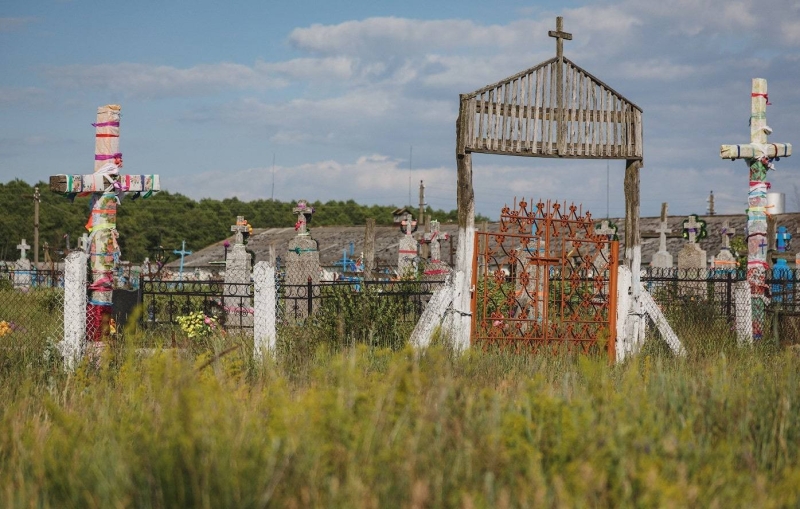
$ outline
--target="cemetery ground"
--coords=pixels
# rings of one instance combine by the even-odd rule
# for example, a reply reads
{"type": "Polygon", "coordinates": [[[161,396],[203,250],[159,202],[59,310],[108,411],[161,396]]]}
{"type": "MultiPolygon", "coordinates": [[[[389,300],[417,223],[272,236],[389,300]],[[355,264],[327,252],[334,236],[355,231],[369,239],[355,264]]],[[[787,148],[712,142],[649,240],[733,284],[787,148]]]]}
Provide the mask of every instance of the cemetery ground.
{"type": "MultiPolygon", "coordinates": [[[[98,356],[85,358],[73,373],[66,373],[45,334],[14,332],[0,338],[0,507],[526,507],[623,506],[782,507],[800,504],[800,411],[800,355],[765,343],[745,349],[728,336],[709,337],[704,329],[682,336],[689,355],[677,359],[653,338],[639,355],[612,367],[605,356],[529,355],[474,349],[459,355],[439,343],[419,353],[400,343],[384,348],[344,342],[335,321],[319,320],[302,328],[282,327],[276,356],[261,364],[252,359],[252,338],[215,334],[183,344],[184,349],[154,348],[143,354],[141,346],[172,346],[172,333],[147,334],[128,329],[98,356]]],[[[407,339],[408,331],[395,323],[381,323],[382,330],[407,339]]],[[[30,301],[29,308],[46,309],[47,303],[30,301]]],[[[359,319],[369,329],[370,316],[359,319]]]]}

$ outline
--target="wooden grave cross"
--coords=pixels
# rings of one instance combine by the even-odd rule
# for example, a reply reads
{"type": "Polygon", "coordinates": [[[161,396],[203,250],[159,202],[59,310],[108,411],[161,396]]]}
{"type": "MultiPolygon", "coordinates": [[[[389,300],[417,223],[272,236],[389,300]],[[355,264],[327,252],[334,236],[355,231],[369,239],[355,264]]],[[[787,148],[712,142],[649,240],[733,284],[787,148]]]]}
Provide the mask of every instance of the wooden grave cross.
{"type": "Polygon", "coordinates": [[[26,243],[26,239],[22,239],[21,243],[16,246],[16,249],[20,250],[20,260],[26,260],[27,258],[27,250],[29,250],[31,246],[26,243]]]}
{"type": "Polygon", "coordinates": [[[572,40],[572,34],[563,31],[563,17],[560,16],[556,18],[556,30],[547,32],[549,36],[555,38],[557,43],[556,46],[557,63],[556,72],[556,101],[558,121],[557,144],[557,149],[559,154],[563,154],[566,152],[567,124],[565,120],[564,95],[563,58],[563,40],[572,40]]]}
{"type": "Polygon", "coordinates": [[[119,257],[118,236],[116,228],[117,205],[127,192],[147,198],[160,190],[159,176],[154,174],[144,175],[131,175],[121,174],[122,158],[119,148],[120,105],[108,105],[98,108],[95,129],[95,161],[93,174],[58,174],[50,177],[50,191],[72,198],[76,196],[91,196],[91,213],[85,228],[91,232],[84,249],[88,251],[91,268],[91,278],[89,302],[87,309],[87,333],[94,342],[101,339],[102,315],[110,315],[112,310],[113,270],[119,257]]]}

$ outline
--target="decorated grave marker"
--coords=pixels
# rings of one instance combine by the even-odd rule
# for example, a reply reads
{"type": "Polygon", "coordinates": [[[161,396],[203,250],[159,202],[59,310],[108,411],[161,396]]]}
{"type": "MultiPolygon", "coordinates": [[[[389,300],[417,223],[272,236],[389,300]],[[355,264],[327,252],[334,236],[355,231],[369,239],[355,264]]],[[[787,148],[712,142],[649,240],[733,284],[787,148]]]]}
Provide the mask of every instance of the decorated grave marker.
{"type": "Polygon", "coordinates": [[[253,309],[250,303],[251,255],[247,252],[244,242],[244,236],[249,233],[249,226],[243,216],[237,216],[236,224],[231,226],[231,231],[235,233],[234,245],[226,260],[226,267],[224,281],[223,304],[226,315],[226,330],[231,331],[252,331],[253,323],[253,309]]]}
{"type": "Polygon", "coordinates": [[[773,132],[766,122],[766,106],[769,105],[766,79],[754,78],[752,82],[751,97],[750,144],[722,145],[720,151],[721,159],[744,159],[749,169],[749,185],[747,217],[747,238],[748,252],[747,279],[750,286],[752,313],[752,338],[757,340],[762,338],[765,317],[767,297],[766,272],[769,267],[766,248],[767,222],[766,215],[769,184],[766,180],[767,173],[779,158],[791,156],[792,146],[788,143],[768,143],[767,136],[773,132]]]}
{"type": "MultiPolygon", "coordinates": [[[[702,220],[698,220],[698,216],[692,213],[683,224],[683,237],[688,241],[678,254],[677,267],[679,272],[692,278],[700,277],[704,277],[704,271],[708,268],[706,251],[700,248],[698,241],[707,236],[706,223],[702,220]]],[[[685,294],[701,296],[704,291],[704,283],[685,282],[681,284],[681,291],[685,294]]]]}
{"type": "Polygon", "coordinates": [[[403,234],[399,242],[398,251],[398,267],[397,271],[400,278],[409,277],[415,269],[414,263],[418,253],[418,243],[412,234],[417,228],[417,222],[413,220],[411,215],[407,214],[405,219],[401,223],[401,231],[403,234]]]}
{"type": "Polygon", "coordinates": [[[451,271],[450,267],[441,260],[441,242],[449,239],[449,234],[440,230],[440,222],[433,219],[430,223],[430,232],[424,234],[422,242],[430,246],[430,260],[426,266],[424,272],[425,276],[432,279],[444,279],[451,271]]]}
{"type": "Polygon", "coordinates": [[[735,234],[735,228],[731,227],[728,220],[725,220],[721,229],[720,228],[720,233],[722,240],[722,246],[719,254],[715,257],[714,264],[715,269],[735,270],[737,263],[736,259],[731,250],[730,243],[731,239],[735,234]]]}
{"type": "MultiPolygon", "coordinates": [[[[286,278],[287,292],[296,297],[307,296],[307,284],[318,285],[320,281],[321,268],[319,260],[319,253],[317,241],[312,238],[307,226],[311,221],[315,210],[304,200],[299,200],[293,211],[299,217],[294,227],[298,234],[290,240],[286,257],[286,278]]],[[[291,316],[301,320],[308,316],[308,305],[299,305],[292,311],[291,316]]],[[[311,306],[316,305],[316,299],[314,299],[311,306]]],[[[293,304],[299,302],[294,300],[293,304]]]]}

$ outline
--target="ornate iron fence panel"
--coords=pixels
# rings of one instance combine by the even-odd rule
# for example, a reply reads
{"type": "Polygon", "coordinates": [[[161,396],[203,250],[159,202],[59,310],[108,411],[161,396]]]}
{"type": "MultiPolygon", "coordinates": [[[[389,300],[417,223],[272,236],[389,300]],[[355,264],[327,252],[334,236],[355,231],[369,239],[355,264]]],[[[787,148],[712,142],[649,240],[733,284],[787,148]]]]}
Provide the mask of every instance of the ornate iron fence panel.
{"type": "Polygon", "coordinates": [[[502,210],[499,232],[476,232],[476,253],[475,258],[472,336],[473,342],[485,346],[496,345],[521,350],[562,349],[587,353],[606,350],[611,360],[615,358],[616,287],[618,260],[618,242],[610,235],[596,233],[591,215],[575,206],[541,201],[530,210],[527,202],[521,201],[512,208],[506,207],[502,210]]]}
{"type": "Polygon", "coordinates": [[[221,281],[198,281],[184,282],[161,280],[142,280],[140,288],[142,310],[141,322],[144,328],[178,324],[178,317],[201,311],[206,315],[213,318],[228,331],[253,328],[253,301],[254,289],[252,283],[225,283],[221,281]]]}

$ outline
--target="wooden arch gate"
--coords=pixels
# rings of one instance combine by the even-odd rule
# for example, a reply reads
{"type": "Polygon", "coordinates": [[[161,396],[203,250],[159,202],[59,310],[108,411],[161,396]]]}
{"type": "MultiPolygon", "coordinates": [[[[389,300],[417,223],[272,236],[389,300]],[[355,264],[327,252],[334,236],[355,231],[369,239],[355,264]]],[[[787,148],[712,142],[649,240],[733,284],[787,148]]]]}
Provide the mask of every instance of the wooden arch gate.
{"type": "Polygon", "coordinates": [[[626,207],[625,224],[625,262],[630,267],[633,279],[633,313],[637,312],[640,258],[639,213],[639,170],[643,162],[642,109],[563,55],[563,40],[572,40],[572,35],[563,31],[563,20],[558,16],[556,30],[548,33],[557,40],[556,57],[498,82],[460,97],[459,115],[456,124],[457,195],[459,228],[453,307],[455,313],[450,332],[457,346],[465,348],[471,344],[473,318],[467,310],[475,308],[475,289],[472,285],[475,254],[474,196],[471,154],[475,152],[502,155],[575,159],[622,159],[627,162],[624,182],[626,207]]]}
{"type": "Polygon", "coordinates": [[[608,235],[597,232],[591,214],[574,205],[540,202],[535,205],[516,200],[513,208],[506,207],[501,211],[500,226],[497,232],[475,232],[477,251],[474,259],[473,282],[476,296],[473,300],[471,336],[482,347],[495,346],[506,347],[518,351],[549,348],[590,353],[606,351],[611,361],[615,360],[618,242],[608,235]]]}

